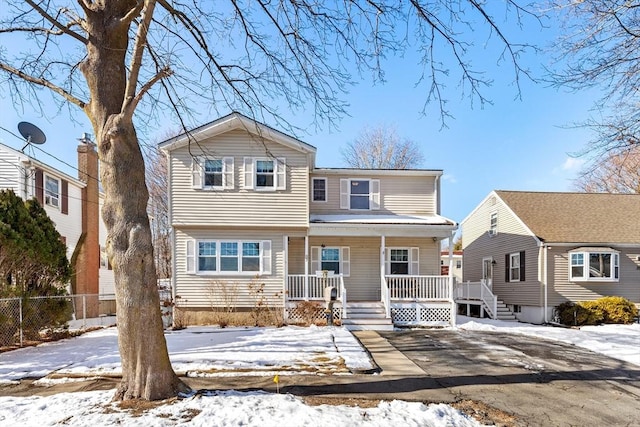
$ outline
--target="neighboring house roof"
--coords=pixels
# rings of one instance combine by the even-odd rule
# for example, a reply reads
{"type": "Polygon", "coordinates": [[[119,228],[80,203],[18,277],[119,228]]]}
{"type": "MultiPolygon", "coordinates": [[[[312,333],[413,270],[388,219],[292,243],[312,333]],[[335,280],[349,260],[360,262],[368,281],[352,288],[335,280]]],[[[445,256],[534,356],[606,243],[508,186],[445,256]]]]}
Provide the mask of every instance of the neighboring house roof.
{"type": "Polygon", "coordinates": [[[495,192],[504,202],[537,237],[545,242],[590,243],[627,243],[640,244],[640,195],[634,194],[535,192],[497,190],[495,192]]]}
{"type": "Polygon", "coordinates": [[[47,173],[75,184],[78,187],[82,188],[86,187],[86,183],[40,161],[24,153],[4,144],[0,143],[0,148],[16,156],[26,166],[31,165],[40,169],[47,173]]]}
{"type": "Polygon", "coordinates": [[[240,129],[244,130],[254,135],[277,142],[295,150],[315,155],[316,151],[315,147],[237,112],[232,113],[196,128],[188,132],[169,139],[158,144],[160,148],[166,150],[173,150],[204,139],[214,137],[233,130],[240,129]]]}

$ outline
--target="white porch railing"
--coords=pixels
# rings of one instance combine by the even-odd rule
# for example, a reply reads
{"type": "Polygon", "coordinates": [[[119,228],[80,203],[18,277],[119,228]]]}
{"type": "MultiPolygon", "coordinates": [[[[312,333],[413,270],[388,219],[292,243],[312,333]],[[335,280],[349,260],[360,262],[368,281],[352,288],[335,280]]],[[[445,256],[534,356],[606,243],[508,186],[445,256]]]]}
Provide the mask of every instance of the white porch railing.
{"type": "Polygon", "coordinates": [[[434,300],[450,300],[452,295],[449,278],[448,276],[429,276],[407,275],[386,275],[385,277],[391,300],[419,300],[423,301],[434,300]]]}
{"type": "Polygon", "coordinates": [[[335,287],[337,291],[338,299],[342,301],[347,298],[342,275],[336,275],[325,277],[313,275],[296,274],[298,275],[288,275],[287,280],[287,294],[286,298],[289,300],[324,300],[324,289],[327,287],[335,287]]]}
{"type": "Polygon", "coordinates": [[[484,308],[487,313],[494,320],[497,316],[497,297],[493,294],[491,289],[487,285],[486,281],[484,279],[478,282],[471,282],[469,281],[459,284],[456,288],[455,296],[457,300],[472,300],[481,301],[484,308]]]}

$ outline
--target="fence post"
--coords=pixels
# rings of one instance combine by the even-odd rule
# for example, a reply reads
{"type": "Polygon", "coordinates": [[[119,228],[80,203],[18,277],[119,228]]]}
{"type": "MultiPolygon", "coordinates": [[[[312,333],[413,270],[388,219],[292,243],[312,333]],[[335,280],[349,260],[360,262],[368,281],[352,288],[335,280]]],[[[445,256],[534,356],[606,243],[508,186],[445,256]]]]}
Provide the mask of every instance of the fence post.
{"type": "Polygon", "coordinates": [[[22,348],[23,344],[23,313],[22,298],[19,298],[19,310],[20,330],[20,345],[22,348]]]}

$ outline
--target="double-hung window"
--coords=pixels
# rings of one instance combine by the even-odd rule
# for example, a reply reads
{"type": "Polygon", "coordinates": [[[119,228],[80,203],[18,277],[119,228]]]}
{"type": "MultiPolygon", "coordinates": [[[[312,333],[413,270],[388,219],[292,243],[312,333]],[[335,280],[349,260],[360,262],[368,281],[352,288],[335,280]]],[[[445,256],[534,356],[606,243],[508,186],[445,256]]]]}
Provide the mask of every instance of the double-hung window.
{"type": "Polygon", "coordinates": [[[327,202],[327,178],[312,178],[312,202],[327,202]]]}
{"type": "Polygon", "coordinates": [[[192,158],[192,186],[194,189],[215,190],[225,190],[234,188],[234,161],[233,157],[214,158],[200,156],[192,158]]]}
{"type": "Polygon", "coordinates": [[[492,212],[490,215],[489,234],[490,236],[494,236],[497,235],[498,212],[492,212]]]}
{"type": "Polygon", "coordinates": [[[526,280],[525,274],[526,270],[525,265],[525,251],[520,251],[522,252],[509,253],[505,255],[505,282],[522,282],[526,280]]]}
{"type": "Polygon", "coordinates": [[[187,273],[212,274],[271,274],[271,241],[247,241],[225,240],[188,240],[186,254],[187,273]]]}
{"type": "Polygon", "coordinates": [[[46,204],[57,208],[60,204],[60,181],[57,179],[50,176],[45,176],[45,192],[44,190],[45,202],[46,204]]]}
{"type": "Polygon", "coordinates": [[[340,208],[354,210],[375,210],[380,209],[380,180],[376,179],[340,179],[340,208]]]}
{"type": "Polygon", "coordinates": [[[570,280],[575,281],[619,281],[619,252],[609,248],[580,248],[569,252],[569,268],[570,280]]]}
{"type": "Polygon", "coordinates": [[[347,278],[350,274],[350,247],[335,247],[313,246],[311,249],[311,272],[326,271],[330,271],[336,274],[341,274],[347,278]]]}
{"type": "MultiPolygon", "coordinates": [[[[395,275],[419,275],[419,247],[405,248],[397,248],[389,247],[385,249],[385,259],[386,263],[385,268],[386,274],[395,275]]],[[[443,259],[440,265],[444,265],[443,259]]]]}
{"type": "Polygon", "coordinates": [[[244,168],[243,173],[244,181],[243,188],[252,190],[265,191],[286,190],[286,166],[284,158],[261,158],[245,157],[243,165],[244,168]]]}

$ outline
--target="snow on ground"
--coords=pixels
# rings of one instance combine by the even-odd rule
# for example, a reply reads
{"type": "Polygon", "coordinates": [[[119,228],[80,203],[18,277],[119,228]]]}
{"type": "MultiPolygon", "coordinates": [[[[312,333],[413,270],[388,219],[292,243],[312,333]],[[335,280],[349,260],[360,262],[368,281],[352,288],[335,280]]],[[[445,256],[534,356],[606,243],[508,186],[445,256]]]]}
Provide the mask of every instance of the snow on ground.
{"type": "MultiPolygon", "coordinates": [[[[190,396],[135,414],[110,402],[112,390],[76,393],[61,393],[46,397],[0,397],[0,426],[37,426],[62,425],[94,427],[119,424],[130,426],[225,426],[232,425],[255,426],[300,426],[324,424],[335,426],[480,426],[477,422],[448,405],[442,404],[427,405],[402,401],[382,402],[375,408],[322,405],[311,407],[293,395],[230,391],[190,396]]],[[[166,338],[173,367],[178,373],[188,375],[285,375],[289,374],[346,375],[350,372],[373,368],[367,353],[346,329],[335,327],[234,328],[194,327],[179,331],[167,331],[166,338]]],[[[38,382],[44,385],[57,381],[65,381],[64,377],[95,376],[120,373],[116,328],[107,328],[84,334],[78,337],[0,354],[0,382],[9,383],[24,378],[41,378],[38,382]],[[64,379],[45,379],[51,373],[64,379]]],[[[570,343],[632,363],[640,365],[640,324],[626,325],[610,325],[569,329],[458,316],[458,328],[531,335],[570,343]]]]}
{"type": "Polygon", "coordinates": [[[569,343],[599,353],[640,366],[640,324],[636,323],[628,325],[613,325],[583,326],[578,329],[535,325],[513,321],[503,321],[488,319],[473,318],[464,316],[458,316],[458,323],[457,327],[461,329],[491,331],[503,333],[512,333],[532,336],[569,343]]]}

